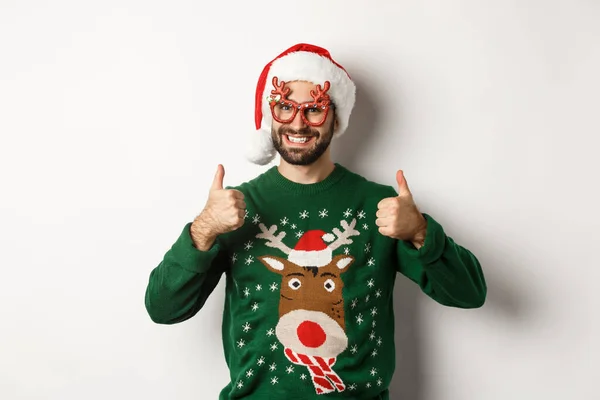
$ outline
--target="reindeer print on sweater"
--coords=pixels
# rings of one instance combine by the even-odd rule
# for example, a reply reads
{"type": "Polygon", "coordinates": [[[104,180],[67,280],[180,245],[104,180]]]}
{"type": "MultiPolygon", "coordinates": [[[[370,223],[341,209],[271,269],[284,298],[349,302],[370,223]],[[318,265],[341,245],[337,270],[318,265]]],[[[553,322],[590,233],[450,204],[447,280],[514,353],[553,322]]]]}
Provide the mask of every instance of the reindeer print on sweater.
{"type": "Polygon", "coordinates": [[[353,264],[355,258],[350,255],[340,254],[333,256],[333,252],[342,245],[352,243],[351,237],[360,234],[355,228],[356,218],[349,224],[342,219],[343,232],[336,228],[333,234],[317,229],[304,233],[293,249],[287,246],[283,241],[285,233],[276,234],[277,227],[274,225],[267,229],[264,224],[260,224],[261,233],[256,237],[267,240],[267,246],[277,248],[287,254],[287,259],[272,255],[259,256],[259,260],[268,268],[281,276],[279,311],[279,320],[275,332],[278,339],[283,346],[286,357],[293,363],[307,368],[318,394],[346,390],[342,380],[334,371],[335,358],[347,348],[348,340],[345,331],[344,299],[342,294],[343,284],[341,277],[353,264]],[[333,241],[329,246],[327,241],[333,241]]]}

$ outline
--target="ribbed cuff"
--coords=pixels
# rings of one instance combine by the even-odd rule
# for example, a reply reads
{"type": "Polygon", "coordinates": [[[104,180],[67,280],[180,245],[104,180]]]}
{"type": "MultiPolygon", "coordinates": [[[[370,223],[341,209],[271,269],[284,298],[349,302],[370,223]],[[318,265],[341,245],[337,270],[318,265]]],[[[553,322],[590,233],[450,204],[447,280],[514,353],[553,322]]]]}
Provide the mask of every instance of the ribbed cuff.
{"type": "Polygon", "coordinates": [[[426,218],[427,222],[426,234],[424,244],[418,249],[409,241],[401,241],[400,244],[402,248],[409,256],[420,259],[425,264],[429,264],[438,260],[441,256],[445,247],[446,236],[442,226],[430,216],[427,214],[421,214],[426,218]]]}
{"type": "Polygon", "coordinates": [[[220,250],[220,246],[217,240],[214,242],[210,249],[203,251],[196,248],[193,243],[190,230],[192,222],[188,222],[185,226],[176,242],[173,245],[171,249],[171,255],[178,263],[182,268],[192,272],[203,273],[207,271],[210,267],[212,262],[218,254],[220,250]]]}

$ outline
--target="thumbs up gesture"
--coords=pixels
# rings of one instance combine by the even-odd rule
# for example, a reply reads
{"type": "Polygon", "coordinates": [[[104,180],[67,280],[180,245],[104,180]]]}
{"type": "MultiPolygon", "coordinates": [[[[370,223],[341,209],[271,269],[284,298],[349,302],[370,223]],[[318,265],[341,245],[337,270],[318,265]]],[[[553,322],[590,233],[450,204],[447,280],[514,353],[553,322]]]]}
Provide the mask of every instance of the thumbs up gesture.
{"type": "Polygon", "coordinates": [[[203,210],[194,220],[191,227],[191,234],[197,248],[206,250],[213,243],[217,236],[233,231],[241,227],[244,223],[244,219],[246,206],[243,193],[237,190],[223,188],[223,183],[225,171],[223,166],[219,164],[211,186],[206,204],[203,210]]]}
{"type": "Polygon", "coordinates": [[[399,170],[396,175],[399,190],[398,196],[383,199],[378,204],[376,224],[379,228],[379,232],[383,235],[397,239],[411,241],[418,249],[422,246],[424,242],[427,224],[426,220],[418,209],[414,201],[404,176],[403,171],[399,170]]]}

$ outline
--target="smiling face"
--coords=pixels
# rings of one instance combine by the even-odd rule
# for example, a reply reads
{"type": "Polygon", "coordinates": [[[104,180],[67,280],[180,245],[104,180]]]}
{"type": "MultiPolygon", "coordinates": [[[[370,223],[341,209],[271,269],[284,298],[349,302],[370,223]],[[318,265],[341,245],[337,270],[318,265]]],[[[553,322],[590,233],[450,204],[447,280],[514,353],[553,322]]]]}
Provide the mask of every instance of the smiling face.
{"type": "MultiPolygon", "coordinates": [[[[319,159],[329,148],[337,124],[333,107],[324,115],[321,109],[308,107],[301,112],[297,112],[293,120],[287,123],[283,123],[273,120],[272,131],[272,140],[275,148],[283,160],[292,165],[310,165],[319,159]],[[312,126],[306,123],[306,120],[320,120],[319,114],[324,116],[324,122],[319,126],[312,126]],[[303,113],[306,119],[301,118],[303,113]]],[[[300,104],[314,101],[311,91],[318,90],[317,85],[303,81],[294,81],[285,83],[285,87],[290,90],[286,98],[300,104]]],[[[279,107],[273,112],[288,113],[288,109],[279,107]]]]}

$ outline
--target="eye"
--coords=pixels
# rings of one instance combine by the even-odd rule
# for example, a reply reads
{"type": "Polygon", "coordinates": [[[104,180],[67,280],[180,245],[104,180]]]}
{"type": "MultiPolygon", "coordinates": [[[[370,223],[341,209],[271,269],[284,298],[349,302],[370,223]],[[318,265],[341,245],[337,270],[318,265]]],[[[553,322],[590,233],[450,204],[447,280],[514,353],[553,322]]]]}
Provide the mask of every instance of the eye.
{"type": "Polygon", "coordinates": [[[309,108],[307,108],[307,111],[311,113],[320,113],[321,111],[321,109],[313,107],[309,108]]]}
{"type": "Polygon", "coordinates": [[[298,290],[301,286],[301,281],[297,278],[292,278],[288,283],[289,287],[294,290],[298,290]]]}
{"type": "Polygon", "coordinates": [[[324,288],[329,292],[333,292],[331,291],[335,290],[335,282],[331,279],[327,279],[324,283],[324,288]]]}

